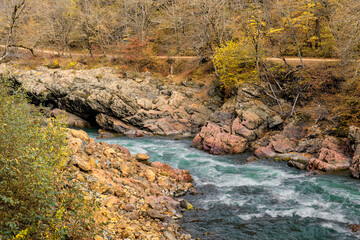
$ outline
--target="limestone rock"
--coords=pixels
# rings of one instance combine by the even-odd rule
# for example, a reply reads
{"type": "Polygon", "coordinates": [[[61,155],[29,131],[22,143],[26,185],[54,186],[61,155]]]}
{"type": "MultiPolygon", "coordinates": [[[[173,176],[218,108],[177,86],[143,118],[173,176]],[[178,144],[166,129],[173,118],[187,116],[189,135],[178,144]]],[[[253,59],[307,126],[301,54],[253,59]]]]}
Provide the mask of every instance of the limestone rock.
{"type": "MultiPolygon", "coordinates": [[[[11,65],[2,65],[0,73],[17,72],[15,79],[28,93],[41,101],[50,101],[61,110],[54,110],[54,115],[63,110],[74,115],[68,115],[69,124],[85,127],[87,123],[79,119],[93,119],[96,115],[96,121],[102,128],[124,134],[129,134],[140,129],[142,134],[174,135],[187,136],[198,131],[213,111],[203,104],[203,100],[197,86],[189,87],[177,85],[167,86],[161,82],[165,79],[156,79],[143,73],[129,74],[119,74],[119,70],[104,67],[90,70],[68,70],[39,68],[31,71],[14,69],[11,65]],[[193,109],[185,108],[190,105],[194,105],[193,109]],[[134,77],[130,75],[141,75],[145,77],[134,77]],[[132,80],[137,78],[139,81],[132,80]]],[[[140,132],[135,132],[135,136],[140,136],[140,132]]]]}
{"type": "Polygon", "coordinates": [[[127,163],[123,162],[120,167],[121,172],[122,176],[127,177],[131,174],[131,169],[128,165],[127,163]]]}

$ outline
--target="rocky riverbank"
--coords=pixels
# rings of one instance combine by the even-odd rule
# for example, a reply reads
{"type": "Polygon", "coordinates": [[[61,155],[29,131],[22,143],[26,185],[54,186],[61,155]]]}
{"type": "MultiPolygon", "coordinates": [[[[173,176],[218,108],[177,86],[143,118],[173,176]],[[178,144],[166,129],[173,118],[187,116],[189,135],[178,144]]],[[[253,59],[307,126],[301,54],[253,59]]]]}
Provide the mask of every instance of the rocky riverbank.
{"type": "Polygon", "coordinates": [[[176,219],[182,218],[181,210],[189,210],[193,207],[185,200],[173,197],[183,195],[188,192],[196,192],[191,183],[192,179],[187,170],[173,169],[165,163],[155,162],[149,162],[149,157],[145,154],[137,154],[131,155],[128,149],[116,144],[109,144],[102,142],[97,143],[87,135],[83,130],[68,129],[68,144],[70,151],[70,157],[66,169],[71,175],[73,180],[81,185],[89,198],[95,198],[100,205],[94,216],[96,223],[104,226],[102,232],[94,238],[97,240],[106,239],[191,239],[190,235],[180,233],[176,219]]]}
{"type": "MultiPolygon", "coordinates": [[[[40,101],[49,107],[48,116],[67,115],[69,125],[83,127],[94,123],[104,129],[132,137],[140,137],[146,135],[157,135],[183,137],[195,136],[190,146],[214,154],[237,154],[249,150],[255,152],[249,161],[261,158],[269,158],[288,161],[288,165],[302,169],[324,171],[350,171],[353,177],[359,177],[359,140],[357,128],[352,127],[348,137],[339,137],[331,133],[335,122],[322,116],[322,112],[313,108],[314,116],[306,115],[300,111],[299,117],[280,116],[276,101],[265,94],[261,86],[245,84],[239,89],[236,95],[224,102],[214,92],[215,86],[209,86],[185,80],[177,83],[154,77],[149,73],[128,73],[110,68],[101,68],[90,70],[56,70],[42,67],[29,71],[21,71],[8,64],[0,64],[0,74],[8,76],[25,89],[35,102],[40,101]]],[[[114,136],[103,130],[98,136],[105,138],[114,136]]],[[[292,105],[282,100],[287,108],[292,105]]]]}
{"type": "MultiPolygon", "coordinates": [[[[10,78],[22,86],[32,98],[33,102],[37,103],[41,102],[50,108],[59,108],[82,118],[99,126],[104,129],[131,136],[140,135],[173,135],[186,137],[197,133],[213,111],[214,103],[206,102],[202,96],[208,90],[208,86],[185,81],[180,84],[167,83],[165,79],[152,76],[149,72],[143,73],[124,72],[113,68],[99,68],[91,70],[57,70],[44,67],[39,67],[32,71],[20,70],[10,64],[0,64],[0,74],[10,78]]],[[[217,98],[211,101],[216,102],[217,98]]]]}

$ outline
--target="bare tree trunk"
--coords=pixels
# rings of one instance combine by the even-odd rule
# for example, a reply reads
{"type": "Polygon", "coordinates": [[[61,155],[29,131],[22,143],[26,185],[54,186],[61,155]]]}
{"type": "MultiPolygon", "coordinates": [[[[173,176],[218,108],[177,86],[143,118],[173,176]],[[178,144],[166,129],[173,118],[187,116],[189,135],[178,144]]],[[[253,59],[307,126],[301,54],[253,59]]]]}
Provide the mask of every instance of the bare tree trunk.
{"type": "Polygon", "coordinates": [[[21,16],[23,12],[26,7],[26,3],[25,0],[23,0],[16,4],[14,4],[13,9],[10,20],[8,35],[7,40],[5,46],[5,51],[3,55],[0,60],[2,60],[6,58],[10,53],[9,52],[10,45],[15,45],[12,43],[14,40],[14,32],[17,26],[17,24],[16,26],[18,20],[21,16]]]}
{"type": "MultiPolygon", "coordinates": [[[[291,32],[296,44],[299,58],[302,66],[304,68],[305,66],[303,62],[302,55],[300,47],[296,33],[296,32],[290,19],[286,12],[284,10],[281,4],[278,0],[278,5],[280,6],[280,10],[283,15],[286,19],[288,23],[291,30],[291,32]]],[[[290,13],[291,15],[291,12],[290,13]]]]}
{"type": "Polygon", "coordinates": [[[21,45],[11,44],[13,45],[8,45],[9,49],[11,47],[22,48],[30,51],[33,56],[35,57],[36,56],[33,48],[28,47],[21,45]]]}
{"type": "Polygon", "coordinates": [[[298,93],[293,105],[292,108],[290,115],[290,116],[294,116],[293,115],[295,111],[295,108],[299,97],[300,95],[300,93],[298,93]]]}

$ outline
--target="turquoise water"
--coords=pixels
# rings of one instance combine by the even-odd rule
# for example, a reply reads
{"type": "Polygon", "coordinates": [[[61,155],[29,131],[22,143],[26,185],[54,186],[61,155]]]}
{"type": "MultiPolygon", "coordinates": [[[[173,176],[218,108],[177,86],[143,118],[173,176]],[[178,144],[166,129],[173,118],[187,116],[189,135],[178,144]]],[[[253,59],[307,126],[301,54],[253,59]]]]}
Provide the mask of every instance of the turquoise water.
{"type": "MultiPolygon", "coordinates": [[[[185,196],[194,206],[197,210],[186,212],[181,224],[185,230],[195,237],[203,239],[359,239],[357,234],[352,233],[347,226],[354,223],[360,224],[360,181],[343,175],[315,175],[310,176],[307,172],[287,167],[285,163],[279,163],[272,161],[259,161],[246,164],[247,154],[232,156],[213,156],[189,147],[190,140],[175,140],[163,138],[145,138],[131,139],[123,137],[118,138],[102,140],[109,143],[117,143],[130,149],[131,153],[147,153],[153,161],[165,162],[175,168],[188,169],[195,180],[194,185],[203,194],[191,196],[185,196]]],[[[91,137],[97,136],[90,132],[91,137]]]]}

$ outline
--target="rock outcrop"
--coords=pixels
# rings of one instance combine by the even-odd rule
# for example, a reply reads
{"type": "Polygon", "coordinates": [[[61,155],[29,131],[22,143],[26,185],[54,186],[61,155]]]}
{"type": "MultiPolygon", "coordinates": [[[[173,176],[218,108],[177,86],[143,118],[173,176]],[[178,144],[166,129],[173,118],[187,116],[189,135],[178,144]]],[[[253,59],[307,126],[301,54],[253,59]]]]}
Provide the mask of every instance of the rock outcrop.
{"type": "Polygon", "coordinates": [[[317,128],[312,126],[308,129],[304,128],[303,131],[308,133],[301,138],[296,135],[289,134],[290,130],[286,127],[282,132],[270,134],[260,141],[263,143],[257,143],[258,147],[255,147],[254,155],[258,158],[271,158],[277,160],[281,160],[288,161],[289,166],[301,169],[307,169],[308,171],[317,170],[326,172],[335,171],[347,170],[350,168],[352,152],[353,152],[350,147],[350,141],[347,139],[339,139],[332,136],[324,135],[319,134],[316,138],[312,130],[317,128]]]}
{"type": "Polygon", "coordinates": [[[278,160],[291,161],[289,165],[297,168],[304,169],[305,167],[313,157],[313,155],[301,150],[298,152],[298,142],[291,140],[282,134],[279,133],[272,136],[267,136],[265,140],[262,140],[268,145],[259,147],[254,151],[254,155],[258,158],[270,158],[278,160]]]}
{"type": "Polygon", "coordinates": [[[213,111],[204,105],[200,94],[206,90],[207,86],[194,84],[189,87],[178,84],[164,84],[164,80],[152,77],[150,73],[134,74],[125,74],[113,68],[99,68],[91,70],[55,70],[42,67],[29,71],[23,71],[12,69],[10,65],[0,64],[0,74],[8,74],[28,92],[36,101],[43,102],[50,106],[59,108],[76,115],[91,122],[95,122],[105,129],[128,135],[133,135],[140,131],[145,134],[189,136],[198,132],[213,111]]]}
{"type": "Polygon", "coordinates": [[[203,150],[215,155],[220,154],[233,154],[242,153],[246,149],[247,143],[245,138],[230,133],[225,130],[225,128],[221,127],[210,122],[207,122],[204,126],[201,131],[193,140],[191,146],[200,150],[203,150]]]}
{"type": "Polygon", "coordinates": [[[330,136],[326,136],[322,144],[318,157],[311,159],[307,167],[308,170],[319,170],[327,172],[332,171],[348,170],[350,166],[351,162],[350,154],[350,146],[348,140],[341,140],[330,136]]]}
{"type": "Polygon", "coordinates": [[[349,135],[349,139],[352,144],[354,152],[353,158],[351,164],[350,170],[351,176],[355,177],[356,178],[360,178],[360,128],[353,126],[350,127],[349,135]]]}
{"type": "Polygon", "coordinates": [[[104,224],[105,231],[95,239],[191,239],[190,235],[182,234],[178,232],[179,227],[175,220],[182,217],[180,210],[184,204],[181,199],[174,199],[173,196],[183,194],[188,191],[195,191],[191,183],[192,179],[187,170],[173,169],[165,163],[156,162],[152,163],[148,162],[149,158],[146,154],[136,154],[132,157],[128,150],[119,145],[101,142],[97,143],[83,131],[69,129],[68,134],[68,145],[71,155],[66,168],[76,182],[80,183],[88,197],[96,198],[99,202],[100,206],[94,217],[97,224],[104,224]]]}
{"type": "Polygon", "coordinates": [[[250,145],[250,143],[264,136],[265,133],[270,129],[282,124],[283,120],[272,110],[261,101],[254,97],[257,93],[254,89],[244,85],[244,88],[239,90],[238,96],[224,104],[220,109],[211,115],[209,121],[204,125],[199,134],[196,135],[191,146],[195,148],[209,152],[213,154],[235,154],[244,152],[250,145]]]}

